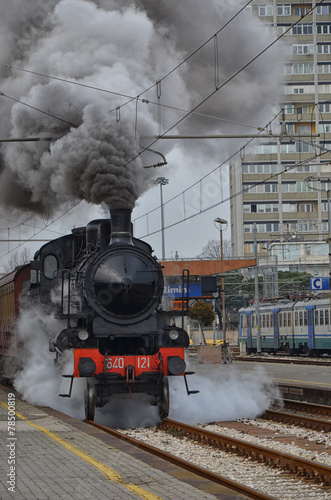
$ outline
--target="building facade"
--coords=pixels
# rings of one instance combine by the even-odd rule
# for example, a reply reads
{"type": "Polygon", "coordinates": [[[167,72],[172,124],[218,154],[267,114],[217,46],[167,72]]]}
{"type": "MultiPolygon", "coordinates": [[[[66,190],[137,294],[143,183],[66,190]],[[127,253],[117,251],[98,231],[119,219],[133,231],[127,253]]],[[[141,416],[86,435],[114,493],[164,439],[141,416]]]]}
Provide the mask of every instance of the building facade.
{"type": "Polygon", "coordinates": [[[254,146],[230,165],[231,222],[233,255],[249,258],[254,257],[254,238],[256,238],[259,258],[267,261],[273,247],[278,244],[278,262],[297,260],[292,251],[298,252],[299,244],[301,258],[307,262],[314,260],[314,252],[318,248],[319,259],[325,263],[325,275],[328,265],[328,251],[320,250],[321,246],[328,247],[329,225],[329,198],[331,187],[331,2],[318,6],[315,0],[311,2],[296,1],[289,3],[274,0],[267,3],[260,0],[254,0],[252,4],[252,15],[256,17],[259,29],[266,29],[276,38],[285,33],[280,43],[280,50],[286,50],[286,61],[282,78],[277,124],[273,128],[269,138],[254,140],[254,146]]]}

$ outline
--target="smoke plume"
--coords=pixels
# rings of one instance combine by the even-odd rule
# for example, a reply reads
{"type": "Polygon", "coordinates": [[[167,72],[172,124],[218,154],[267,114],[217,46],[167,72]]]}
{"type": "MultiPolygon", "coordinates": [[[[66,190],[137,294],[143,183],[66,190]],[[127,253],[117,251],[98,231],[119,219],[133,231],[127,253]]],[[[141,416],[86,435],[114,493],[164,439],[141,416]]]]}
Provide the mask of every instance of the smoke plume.
{"type": "MultiPolygon", "coordinates": [[[[250,15],[242,14],[217,36],[217,52],[212,41],[154,88],[155,82],[166,75],[232,17],[243,2],[218,0],[202,5],[200,0],[170,0],[166,2],[117,0],[14,0],[7,2],[0,0],[3,9],[0,21],[0,39],[2,50],[1,71],[1,136],[14,138],[49,137],[51,141],[10,143],[2,145],[0,161],[0,199],[3,207],[51,214],[78,199],[97,204],[103,203],[112,208],[122,207],[133,208],[137,199],[151,186],[155,168],[145,168],[160,162],[160,157],[150,152],[143,152],[155,136],[169,129],[173,132],[217,133],[227,125],[224,119],[238,122],[253,121],[259,126],[274,99],[278,71],[274,54],[269,53],[249,67],[207,101],[199,110],[204,116],[192,115],[173,128],[185,115],[184,110],[190,110],[204,100],[270,42],[254,26],[250,15]],[[100,91],[82,85],[104,89],[100,91]],[[54,76],[56,80],[39,74],[54,76]],[[130,99],[141,95],[140,99],[130,99]]],[[[215,146],[207,142],[194,144],[179,146],[193,157],[197,153],[210,156],[215,153],[215,146]]],[[[151,148],[168,154],[175,146],[159,142],[151,148]]]]}

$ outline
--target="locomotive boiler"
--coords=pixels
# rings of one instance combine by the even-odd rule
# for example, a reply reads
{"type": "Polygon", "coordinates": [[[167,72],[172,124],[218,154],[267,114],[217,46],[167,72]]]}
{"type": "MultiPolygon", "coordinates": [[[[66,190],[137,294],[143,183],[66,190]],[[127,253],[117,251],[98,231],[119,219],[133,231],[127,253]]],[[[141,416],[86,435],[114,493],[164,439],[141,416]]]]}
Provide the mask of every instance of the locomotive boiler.
{"type": "Polygon", "coordinates": [[[163,310],[161,304],[164,285],[161,265],[152,254],[152,247],[148,244],[132,236],[131,210],[111,210],[111,219],[94,220],[85,227],[73,229],[72,234],[56,239],[40,248],[31,264],[30,292],[46,307],[58,296],[57,317],[65,322],[64,327],[50,342],[50,350],[55,353],[55,363],[59,363],[62,354],[67,350],[73,350],[74,373],[65,375],[71,378],[70,389],[66,396],[70,397],[74,378],[86,378],[85,405],[86,419],[94,420],[95,407],[101,407],[117,397],[140,397],[157,406],[161,418],[166,418],[169,410],[169,376],[183,376],[189,394],[186,378],[185,351],[189,344],[189,337],[182,327],[177,326],[167,311],[163,310]]]}

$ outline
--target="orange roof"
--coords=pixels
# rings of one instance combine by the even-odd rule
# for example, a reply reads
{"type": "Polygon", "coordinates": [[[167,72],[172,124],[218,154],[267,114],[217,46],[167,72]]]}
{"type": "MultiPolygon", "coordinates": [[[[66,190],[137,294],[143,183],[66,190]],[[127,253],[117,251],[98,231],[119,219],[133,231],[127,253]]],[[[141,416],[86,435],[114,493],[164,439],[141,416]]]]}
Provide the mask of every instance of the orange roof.
{"type": "MultiPolygon", "coordinates": [[[[170,261],[162,261],[163,271],[164,276],[177,276],[182,275],[182,271],[185,269],[189,270],[190,275],[213,275],[222,273],[222,260],[178,260],[170,261]]],[[[223,272],[238,269],[250,267],[254,267],[256,264],[256,259],[223,259],[223,272]]]]}

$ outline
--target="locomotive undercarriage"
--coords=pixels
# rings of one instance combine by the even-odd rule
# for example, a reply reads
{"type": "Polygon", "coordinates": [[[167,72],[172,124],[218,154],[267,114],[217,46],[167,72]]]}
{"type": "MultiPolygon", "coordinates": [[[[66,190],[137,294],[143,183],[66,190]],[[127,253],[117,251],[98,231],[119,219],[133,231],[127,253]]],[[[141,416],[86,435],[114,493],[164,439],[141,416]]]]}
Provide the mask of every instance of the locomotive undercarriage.
{"type": "MultiPolygon", "coordinates": [[[[138,379],[126,377],[125,384],[122,377],[116,378],[112,377],[108,378],[104,381],[100,380],[96,377],[87,378],[87,385],[85,393],[85,415],[87,420],[94,420],[95,412],[96,407],[100,408],[109,403],[116,404],[116,400],[122,397],[128,398],[142,399],[152,406],[157,406],[160,418],[163,419],[167,417],[169,412],[169,386],[168,377],[164,377],[161,373],[159,381],[155,381],[155,373],[145,374],[138,379]]],[[[132,371],[130,376],[133,377],[132,371]]]]}

